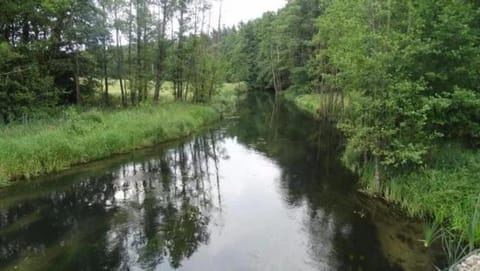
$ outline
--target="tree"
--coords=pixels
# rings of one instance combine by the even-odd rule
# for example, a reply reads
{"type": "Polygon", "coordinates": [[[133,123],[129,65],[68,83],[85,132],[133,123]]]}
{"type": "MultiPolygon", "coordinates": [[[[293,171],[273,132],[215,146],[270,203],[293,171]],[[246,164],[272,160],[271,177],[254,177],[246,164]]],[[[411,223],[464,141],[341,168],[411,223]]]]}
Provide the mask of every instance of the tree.
{"type": "Polygon", "coordinates": [[[113,4],[112,7],[114,15],[114,20],[113,25],[115,30],[116,56],[116,74],[119,80],[121,95],[121,101],[123,106],[127,105],[126,91],[126,87],[123,79],[124,77],[124,53],[123,49],[120,45],[120,31],[125,23],[120,17],[119,13],[121,13],[125,7],[127,3],[122,0],[113,0],[113,4]]]}
{"type": "MultiPolygon", "coordinates": [[[[103,72],[104,82],[104,96],[105,104],[108,105],[109,103],[109,83],[108,79],[109,75],[108,74],[108,56],[107,58],[108,50],[108,45],[110,36],[108,22],[108,13],[107,9],[110,10],[112,5],[111,0],[101,0],[100,2],[102,13],[101,12],[102,20],[102,27],[101,31],[102,33],[101,37],[102,49],[102,53],[101,64],[103,72]]],[[[118,38],[118,29],[117,31],[117,40],[118,38]]]]}
{"type": "Polygon", "coordinates": [[[158,9],[157,36],[157,43],[156,64],[155,87],[153,101],[158,102],[163,81],[164,81],[166,69],[165,70],[165,65],[167,50],[166,30],[168,22],[171,20],[172,14],[174,10],[174,5],[173,1],[169,0],[157,0],[158,9]]]}

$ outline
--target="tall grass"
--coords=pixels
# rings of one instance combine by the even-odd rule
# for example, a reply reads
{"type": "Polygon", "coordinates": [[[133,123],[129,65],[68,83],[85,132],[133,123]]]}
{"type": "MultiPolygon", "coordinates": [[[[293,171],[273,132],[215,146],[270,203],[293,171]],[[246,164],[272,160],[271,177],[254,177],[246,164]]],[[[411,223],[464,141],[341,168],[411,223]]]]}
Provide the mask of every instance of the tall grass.
{"type": "Polygon", "coordinates": [[[467,239],[468,241],[469,251],[473,251],[475,249],[475,245],[478,239],[479,240],[480,240],[478,232],[480,228],[480,191],[478,191],[479,193],[475,207],[475,209],[466,233],[467,239]]]}
{"type": "Polygon", "coordinates": [[[0,131],[0,184],[6,184],[9,180],[32,177],[64,169],[72,165],[107,157],[113,154],[120,153],[185,136],[190,134],[203,126],[220,118],[220,112],[209,106],[174,103],[155,106],[143,106],[126,110],[110,112],[91,111],[83,112],[73,109],[66,112],[65,116],[57,119],[25,125],[16,125],[4,127],[0,131]]]}
{"type": "Polygon", "coordinates": [[[340,93],[318,93],[302,94],[298,94],[292,91],[287,91],[285,95],[284,95],[286,99],[293,102],[299,109],[312,116],[318,119],[332,119],[334,120],[340,117],[344,110],[348,100],[340,93]]]}
{"type": "Polygon", "coordinates": [[[418,170],[392,175],[386,181],[384,191],[386,198],[399,203],[410,215],[419,217],[433,217],[435,221],[444,225],[454,232],[463,236],[463,240],[468,241],[472,249],[480,240],[480,171],[480,152],[473,150],[469,150],[457,145],[441,145],[432,155],[430,166],[418,170]]]}
{"type": "Polygon", "coordinates": [[[442,245],[445,256],[446,254],[447,265],[451,267],[458,263],[460,260],[468,254],[467,248],[464,244],[463,240],[454,233],[450,231],[445,230],[442,235],[442,245]]]}
{"type": "Polygon", "coordinates": [[[424,223],[424,240],[422,240],[424,244],[424,247],[429,247],[438,239],[442,237],[442,230],[441,225],[437,223],[434,221],[428,221],[424,223]]]}

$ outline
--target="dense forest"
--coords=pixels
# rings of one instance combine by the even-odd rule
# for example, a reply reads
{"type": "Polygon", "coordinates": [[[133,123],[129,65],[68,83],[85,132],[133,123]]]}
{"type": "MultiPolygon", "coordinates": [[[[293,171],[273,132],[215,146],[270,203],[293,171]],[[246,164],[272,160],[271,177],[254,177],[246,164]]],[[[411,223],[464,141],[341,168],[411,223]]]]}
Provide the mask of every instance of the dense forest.
{"type": "Polygon", "coordinates": [[[73,105],[108,108],[133,107],[147,103],[158,104],[165,84],[171,84],[170,92],[177,101],[208,105],[225,83],[245,82],[251,92],[260,91],[290,100],[320,120],[334,123],[344,137],[343,163],[359,176],[364,190],[398,203],[412,215],[426,220],[432,233],[438,224],[446,226],[468,243],[470,252],[477,246],[480,239],[480,187],[478,183],[480,158],[478,151],[480,140],[480,7],[479,1],[445,0],[289,0],[284,8],[274,12],[267,12],[260,18],[233,26],[223,26],[222,17],[212,18],[212,0],[27,0],[21,1],[5,0],[0,2],[0,115],[4,126],[73,105]],[[119,95],[112,94],[112,85],[119,89],[119,95]]]}

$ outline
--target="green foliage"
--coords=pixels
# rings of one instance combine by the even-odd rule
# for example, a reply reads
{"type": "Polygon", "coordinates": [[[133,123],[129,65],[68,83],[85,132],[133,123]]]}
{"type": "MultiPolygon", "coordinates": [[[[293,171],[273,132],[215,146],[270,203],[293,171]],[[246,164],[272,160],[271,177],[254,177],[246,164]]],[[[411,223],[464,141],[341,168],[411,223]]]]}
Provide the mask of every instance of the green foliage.
{"type": "Polygon", "coordinates": [[[473,146],[478,144],[479,126],[478,67],[480,51],[478,36],[478,14],[472,1],[462,4],[456,1],[426,1],[419,3],[404,1],[319,1],[297,0],[288,2],[286,7],[275,13],[267,13],[261,18],[242,25],[226,34],[224,40],[227,59],[228,77],[234,78],[233,74],[246,81],[254,88],[281,89],[292,89],[285,95],[302,109],[315,116],[331,116],[341,114],[341,118],[337,118],[340,128],[348,138],[344,159],[349,167],[369,172],[372,177],[380,173],[365,166],[373,161],[379,161],[378,170],[385,171],[384,182],[392,173],[421,168],[429,163],[428,159],[437,143],[444,141],[471,141],[473,146]]]}
{"type": "Polygon", "coordinates": [[[434,111],[431,116],[433,125],[445,138],[469,141],[475,145],[479,144],[480,134],[480,122],[477,121],[480,119],[480,94],[476,91],[455,87],[452,93],[449,92],[443,93],[436,98],[433,104],[434,111]]]}
{"type": "Polygon", "coordinates": [[[211,1],[181,1],[163,0],[151,2],[144,0],[106,0],[96,1],[92,0],[76,1],[27,0],[20,3],[12,1],[1,1],[0,8],[2,15],[0,19],[0,93],[2,100],[9,104],[9,108],[2,106],[2,122],[21,118],[24,113],[36,109],[63,104],[99,104],[94,94],[96,80],[101,79],[102,90],[101,103],[111,107],[108,81],[113,78],[122,81],[120,102],[122,106],[137,105],[151,98],[158,103],[160,86],[167,80],[175,82],[174,87],[182,92],[177,99],[186,101],[190,96],[194,102],[205,102],[210,99],[223,80],[223,66],[219,43],[218,33],[205,32],[206,26],[205,20],[211,1]],[[171,31],[177,35],[169,35],[168,27],[175,19],[180,25],[171,31]],[[152,96],[148,91],[149,85],[153,80],[155,84],[155,91],[152,96]]]}
{"type": "Polygon", "coordinates": [[[35,109],[49,107],[55,105],[57,92],[55,88],[51,77],[43,77],[40,71],[37,63],[32,63],[23,55],[18,53],[6,43],[0,41],[0,121],[7,122],[22,117],[26,114],[30,113],[35,109]]]}
{"type": "Polygon", "coordinates": [[[228,83],[224,84],[220,89],[218,89],[216,94],[211,100],[210,104],[220,112],[226,114],[230,114],[234,113],[237,108],[237,103],[242,95],[246,93],[248,89],[248,85],[243,82],[238,83],[228,83]]]}
{"type": "MultiPolygon", "coordinates": [[[[448,224],[454,231],[462,233],[465,238],[477,244],[480,239],[480,227],[478,227],[478,201],[480,186],[478,180],[480,176],[480,154],[476,151],[472,151],[456,145],[443,145],[438,147],[432,152],[430,166],[418,171],[405,172],[393,175],[385,185],[384,191],[386,198],[398,202],[413,216],[433,216],[438,223],[448,224]]],[[[371,179],[365,176],[364,180],[371,179]]]]}
{"type": "Polygon", "coordinates": [[[310,41],[317,29],[314,21],[320,13],[319,0],[295,0],[288,2],[286,6],[277,13],[267,12],[260,18],[240,25],[239,29],[228,30],[223,39],[223,43],[226,65],[226,76],[229,81],[244,81],[248,83],[251,89],[267,90],[275,89],[279,91],[285,90],[293,85],[304,85],[308,80],[308,75],[306,71],[306,65],[314,48],[310,41]]]}
{"type": "Polygon", "coordinates": [[[317,79],[312,81],[313,87],[328,93],[344,92],[348,96],[354,96],[340,121],[339,126],[348,138],[344,159],[350,167],[360,169],[363,163],[378,159],[384,171],[393,172],[404,169],[418,168],[428,163],[428,158],[436,143],[443,140],[468,140],[478,144],[478,77],[474,71],[480,51],[475,36],[479,36],[475,21],[479,17],[473,10],[473,4],[454,4],[450,1],[428,1],[416,4],[410,1],[365,1],[330,1],[318,22],[319,31],[312,41],[319,46],[309,65],[310,76],[317,79]],[[460,39],[454,39],[453,35],[461,35],[460,39]]]}
{"type": "Polygon", "coordinates": [[[215,91],[222,85],[224,77],[221,66],[222,62],[220,55],[214,46],[217,45],[208,44],[212,42],[205,36],[201,36],[200,38],[194,38],[192,46],[193,53],[192,54],[190,63],[194,63],[192,67],[190,67],[189,74],[192,91],[192,99],[194,103],[205,102],[209,102],[215,94],[215,91]]]}
{"type": "Polygon", "coordinates": [[[348,101],[341,93],[323,93],[301,94],[292,90],[288,90],[290,91],[285,92],[284,96],[287,100],[291,101],[301,110],[314,117],[318,119],[336,119],[343,115],[344,108],[348,101]]]}

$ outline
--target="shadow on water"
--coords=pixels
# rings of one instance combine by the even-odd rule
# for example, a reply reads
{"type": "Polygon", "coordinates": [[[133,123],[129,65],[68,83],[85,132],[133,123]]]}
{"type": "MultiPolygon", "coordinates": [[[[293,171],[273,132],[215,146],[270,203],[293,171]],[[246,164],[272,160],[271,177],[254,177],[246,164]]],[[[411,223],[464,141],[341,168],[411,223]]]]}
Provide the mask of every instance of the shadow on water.
{"type": "Polygon", "coordinates": [[[341,136],[329,123],[317,123],[270,96],[258,94],[249,96],[239,106],[238,115],[219,128],[210,130],[189,140],[142,151],[77,168],[37,182],[19,185],[0,191],[0,269],[33,270],[321,270],[430,270],[432,266],[433,252],[425,250],[417,239],[421,238],[421,226],[390,207],[358,194],[353,177],[339,163],[341,136]]]}

